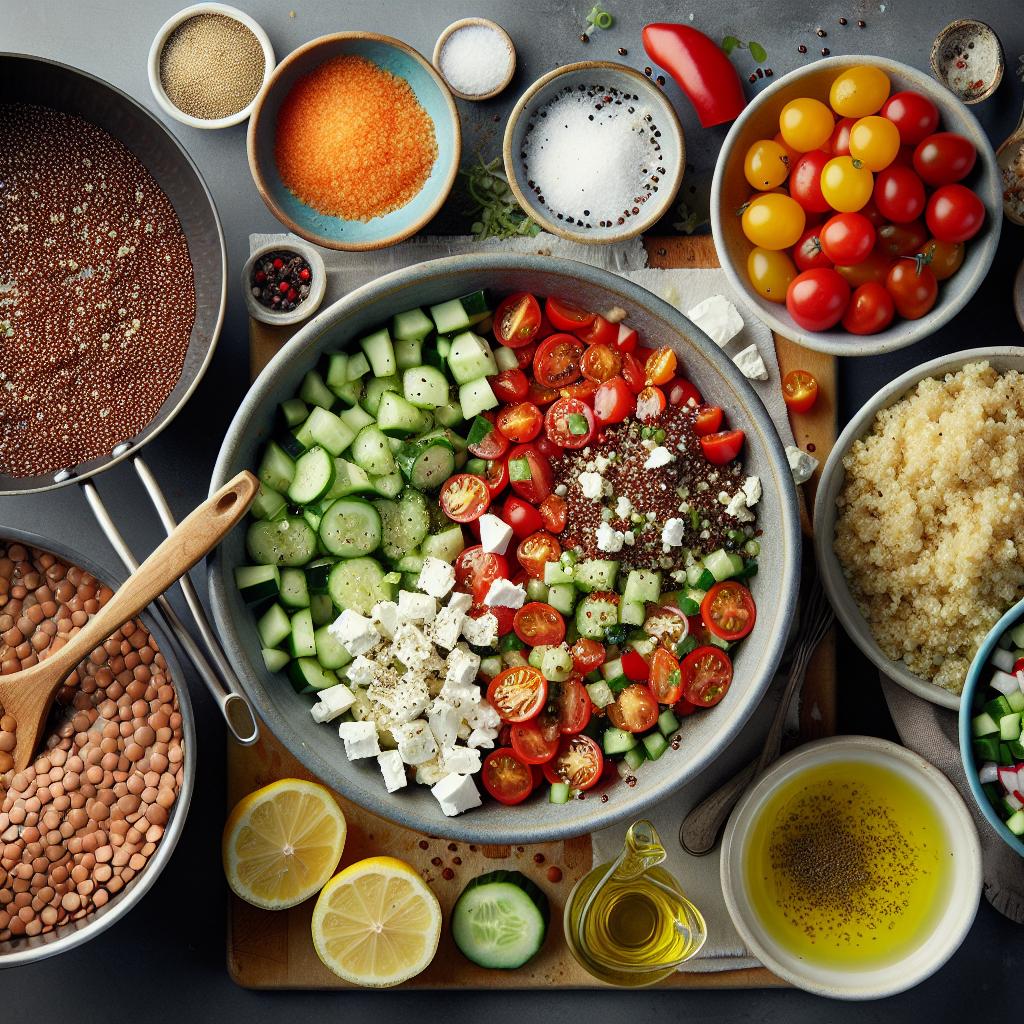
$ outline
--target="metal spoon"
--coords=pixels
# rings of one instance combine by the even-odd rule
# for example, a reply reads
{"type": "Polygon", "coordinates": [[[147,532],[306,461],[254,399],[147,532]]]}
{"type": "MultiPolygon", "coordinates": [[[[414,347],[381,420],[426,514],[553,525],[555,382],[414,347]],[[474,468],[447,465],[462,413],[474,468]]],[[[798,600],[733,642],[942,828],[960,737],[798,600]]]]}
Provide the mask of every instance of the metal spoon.
{"type": "Polygon", "coordinates": [[[810,593],[805,600],[800,633],[796,639],[787,682],[774,716],[760,756],[692,809],[681,822],[678,840],[688,853],[699,856],[710,853],[715,846],[719,834],[732,809],[751,782],[779,756],[789,705],[804,681],[807,668],[814,651],[832,625],[834,613],[824,594],[818,577],[815,572],[810,593]]]}

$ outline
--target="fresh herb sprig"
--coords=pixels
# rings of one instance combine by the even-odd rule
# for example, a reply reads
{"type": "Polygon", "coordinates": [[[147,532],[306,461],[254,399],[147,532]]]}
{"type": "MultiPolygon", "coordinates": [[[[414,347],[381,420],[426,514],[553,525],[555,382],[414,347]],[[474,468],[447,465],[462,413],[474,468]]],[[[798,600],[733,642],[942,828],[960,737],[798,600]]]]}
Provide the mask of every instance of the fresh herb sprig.
{"type": "Polygon", "coordinates": [[[467,212],[474,218],[470,231],[476,239],[507,238],[521,236],[531,237],[540,233],[540,228],[518,205],[504,174],[500,169],[500,161],[497,157],[486,163],[478,157],[477,163],[467,170],[460,170],[460,174],[465,180],[466,191],[475,205],[467,212]]]}

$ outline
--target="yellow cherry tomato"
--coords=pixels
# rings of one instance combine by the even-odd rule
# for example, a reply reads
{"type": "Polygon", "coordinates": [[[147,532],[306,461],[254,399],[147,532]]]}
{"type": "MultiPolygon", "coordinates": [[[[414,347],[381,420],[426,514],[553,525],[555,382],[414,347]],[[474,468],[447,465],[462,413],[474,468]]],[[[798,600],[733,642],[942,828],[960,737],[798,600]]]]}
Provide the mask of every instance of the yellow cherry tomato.
{"type": "Polygon", "coordinates": [[[744,162],[744,173],[749,184],[754,188],[760,190],[771,190],[782,184],[789,172],[789,160],[785,149],[776,142],[769,140],[761,140],[752,144],[746,154],[744,162]]]}
{"type": "Polygon", "coordinates": [[[759,196],[746,206],[742,215],[742,228],[747,238],[756,246],[770,250],[782,250],[794,245],[804,231],[806,216],[802,207],[788,195],[768,193],[759,196]]]}
{"type": "Polygon", "coordinates": [[[820,184],[823,197],[832,208],[840,212],[857,212],[870,200],[873,188],[873,174],[868,168],[850,156],[841,156],[828,161],[822,170],[820,184]]]}
{"type": "Polygon", "coordinates": [[[834,117],[826,105],[818,100],[806,96],[791,101],[784,106],[780,114],[779,123],[784,142],[798,152],[807,152],[820,148],[830,137],[834,128],[834,117]]]}
{"type": "Polygon", "coordinates": [[[841,117],[861,118],[878,112],[888,97],[890,90],[890,81],[887,75],[877,67],[866,65],[860,65],[849,69],[841,74],[834,80],[830,89],[830,103],[834,111],[841,117]]]}
{"type": "Polygon", "coordinates": [[[857,120],[850,130],[849,147],[851,156],[872,171],[877,172],[889,166],[898,153],[901,142],[899,132],[895,124],[887,118],[875,115],[870,115],[857,120]]]}
{"type": "Polygon", "coordinates": [[[755,247],[749,254],[747,264],[748,276],[755,290],[766,300],[779,303],[785,302],[787,289],[790,283],[797,275],[796,267],[785,252],[755,247]]]}

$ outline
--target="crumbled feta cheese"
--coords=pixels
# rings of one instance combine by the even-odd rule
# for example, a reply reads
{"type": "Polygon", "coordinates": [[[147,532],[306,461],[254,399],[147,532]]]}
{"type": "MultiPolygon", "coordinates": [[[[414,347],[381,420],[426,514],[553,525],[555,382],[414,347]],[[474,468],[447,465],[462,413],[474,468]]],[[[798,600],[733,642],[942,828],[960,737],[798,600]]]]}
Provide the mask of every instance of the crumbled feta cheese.
{"type": "Polygon", "coordinates": [[[417,583],[418,588],[432,598],[442,599],[453,589],[455,582],[455,572],[452,565],[436,557],[428,556],[424,560],[417,583]]]}
{"type": "Polygon", "coordinates": [[[602,522],[599,526],[596,532],[596,543],[599,550],[610,553],[615,553],[622,549],[624,541],[624,533],[611,527],[607,522],[602,522]]]}
{"type": "Polygon", "coordinates": [[[710,296],[687,311],[686,315],[718,345],[723,347],[744,328],[744,321],[735,306],[721,294],[710,296]]]}
{"type": "Polygon", "coordinates": [[[474,728],[470,733],[466,742],[469,747],[474,748],[483,748],[490,749],[494,747],[494,741],[497,735],[497,731],[488,729],[474,728]]]}
{"type": "Polygon", "coordinates": [[[658,445],[652,449],[644,464],[644,469],[656,469],[664,466],[674,461],[675,457],[668,448],[658,445]]]}
{"type": "Polygon", "coordinates": [[[413,721],[394,728],[393,732],[398,745],[398,751],[404,763],[414,766],[421,764],[429,760],[437,754],[438,748],[433,735],[425,721],[413,721]]]}
{"type": "Polygon", "coordinates": [[[610,464],[611,460],[605,456],[599,455],[595,457],[594,463],[596,471],[600,474],[603,474],[610,464]]]}
{"type": "Polygon", "coordinates": [[[451,650],[456,644],[461,634],[462,626],[465,619],[465,611],[450,605],[439,610],[428,631],[431,638],[436,645],[446,650],[451,650]]]}
{"type": "Polygon", "coordinates": [[[731,498],[725,510],[727,514],[735,517],[738,521],[743,522],[753,521],[754,516],[748,509],[744,492],[740,490],[731,498]]]}
{"type": "Polygon", "coordinates": [[[526,601],[526,589],[520,584],[514,584],[503,578],[497,578],[491,584],[484,598],[484,604],[493,607],[506,607],[514,609],[520,609],[526,601]]]}
{"type": "Polygon", "coordinates": [[[480,728],[497,730],[501,723],[501,719],[496,709],[485,700],[482,699],[465,713],[465,719],[472,729],[480,728]]]}
{"type": "Polygon", "coordinates": [[[437,743],[442,749],[454,745],[457,738],[459,726],[461,722],[461,715],[454,705],[438,696],[431,704],[428,710],[428,724],[437,743]]]}
{"type": "Polygon", "coordinates": [[[457,611],[468,612],[472,604],[472,597],[467,593],[457,592],[450,595],[447,608],[457,611]]]}
{"type": "Polygon", "coordinates": [[[396,631],[391,650],[392,655],[409,669],[422,668],[434,652],[433,646],[419,627],[409,622],[403,622],[396,631]]]}
{"type": "Polygon", "coordinates": [[[403,590],[399,594],[398,606],[399,618],[406,622],[426,623],[432,621],[436,614],[437,608],[437,602],[434,598],[426,594],[419,594],[403,590]]]}
{"type": "Polygon", "coordinates": [[[322,723],[328,722],[338,717],[350,708],[355,702],[355,698],[348,686],[340,683],[317,692],[318,700],[311,708],[311,714],[315,722],[322,723]]]}
{"type": "Polygon", "coordinates": [[[372,660],[363,655],[358,655],[347,668],[347,675],[350,682],[355,685],[365,687],[372,684],[378,671],[378,665],[372,660]]]}
{"type": "Polygon", "coordinates": [[[396,603],[391,601],[382,601],[374,605],[371,612],[372,618],[379,632],[388,639],[392,639],[398,624],[398,607],[396,603]]]}
{"type": "Polygon", "coordinates": [[[407,779],[403,762],[400,753],[396,750],[388,750],[377,755],[377,761],[382,773],[386,788],[389,794],[407,786],[407,779]]]}
{"type": "Polygon", "coordinates": [[[430,789],[437,800],[445,816],[453,816],[482,805],[482,799],[470,775],[451,774],[447,775],[430,789]]]}
{"type": "Polygon", "coordinates": [[[579,474],[578,480],[581,491],[586,498],[593,500],[600,500],[603,494],[605,481],[597,472],[584,472],[579,474]]]}
{"type": "Polygon", "coordinates": [[[555,495],[562,497],[566,496],[568,492],[568,488],[566,484],[558,484],[555,489],[555,495]]]}
{"type": "Polygon", "coordinates": [[[478,655],[457,647],[448,656],[446,662],[447,669],[444,683],[453,687],[465,687],[475,682],[479,669],[481,659],[478,655]]]}
{"type": "Polygon", "coordinates": [[[429,690],[423,677],[408,672],[396,683],[377,683],[368,690],[368,695],[385,710],[388,726],[405,725],[419,718],[427,709],[431,701],[429,690]]]}
{"type": "Polygon", "coordinates": [[[633,508],[632,504],[629,498],[624,495],[622,495],[617,498],[615,509],[615,515],[620,518],[628,518],[632,512],[633,508]]]}
{"type": "Polygon", "coordinates": [[[740,352],[734,357],[734,361],[744,375],[750,379],[764,381],[768,380],[768,371],[755,345],[752,344],[740,352]]]}
{"type": "Polygon", "coordinates": [[[372,721],[360,721],[358,722],[344,722],[339,725],[338,733],[344,743],[346,755],[350,761],[377,756],[380,752],[376,727],[372,721]]]}
{"type": "Polygon", "coordinates": [[[444,778],[447,773],[442,764],[442,757],[440,752],[432,758],[415,767],[415,780],[419,785],[433,786],[444,778]]]}
{"type": "Polygon", "coordinates": [[[513,534],[511,527],[498,517],[490,513],[486,513],[479,518],[480,538],[483,551],[504,555],[513,534]]]}
{"type": "Polygon", "coordinates": [[[665,523],[662,532],[662,543],[666,548],[673,547],[678,547],[682,545],[686,527],[686,523],[683,519],[676,517],[671,517],[665,523]]]}
{"type": "Polygon", "coordinates": [[[740,488],[745,496],[747,508],[752,507],[760,500],[762,493],[762,486],[759,477],[753,476],[747,476],[740,488]]]}
{"type": "Polygon", "coordinates": [[[372,620],[351,609],[345,609],[335,621],[328,626],[328,633],[335,639],[354,657],[370,650],[380,642],[380,635],[373,624],[372,620]]]}
{"type": "Polygon", "coordinates": [[[795,446],[790,445],[786,447],[786,454],[792,473],[794,481],[797,485],[801,485],[811,478],[819,464],[818,460],[795,446]]]}
{"type": "Polygon", "coordinates": [[[446,772],[464,775],[470,775],[479,772],[481,768],[481,756],[478,749],[452,745],[443,749],[441,760],[446,772]]]}
{"type": "Polygon", "coordinates": [[[491,612],[477,618],[466,617],[463,624],[462,631],[463,637],[471,644],[475,646],[491,646],[497,641],[498,633],[498,620],[491,612]]]}

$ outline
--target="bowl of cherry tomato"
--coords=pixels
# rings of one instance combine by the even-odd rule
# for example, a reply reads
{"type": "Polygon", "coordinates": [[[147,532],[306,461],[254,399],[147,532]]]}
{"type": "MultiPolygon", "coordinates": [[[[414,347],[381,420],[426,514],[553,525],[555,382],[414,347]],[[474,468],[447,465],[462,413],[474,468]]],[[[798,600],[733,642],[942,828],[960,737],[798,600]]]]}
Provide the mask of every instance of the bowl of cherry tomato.
{"type": "Polygon", "coordinates": [[[808,347],[838,355],[868,355],[902,348],[934,333],[966,305],[987,273],[997,248],[1002,218],[1000,177],[992,147],[973,114],[959,100],[920,71],[894,61],[868,56],[834,57],[790,73],[762,92],[735,122],[723,146],[714,179],[711,203],[712,228],[721,263],[735,288],[771,329],[808,347]]]}

